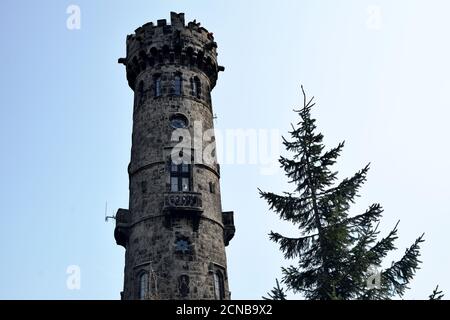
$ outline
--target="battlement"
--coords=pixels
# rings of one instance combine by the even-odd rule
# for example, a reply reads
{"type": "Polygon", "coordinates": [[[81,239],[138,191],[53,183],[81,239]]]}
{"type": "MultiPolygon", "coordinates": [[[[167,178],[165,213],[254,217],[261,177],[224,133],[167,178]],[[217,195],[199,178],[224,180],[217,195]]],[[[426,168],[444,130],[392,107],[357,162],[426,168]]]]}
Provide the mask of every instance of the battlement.
{"type": "Polygon", "coordinates": [[[126,58],[120,58],[118,62],[124,64],[127,68],[127,76],[130,87],[134,90],[135,84],[135,80],[139,73],[150,67],[153,68],[163,64],[174,64],[185,65],[197,68],[205,73],[211,80],[212,88],[215,84],[217,79],[217,73],[225,69],[217,64],[217,44],[214,40],[213,34],[206,29],[202,27],[200,23],[195,20],[185,25],[185,18],[184,13],[179,13],[171,12],[170,25],[165,18],[157,21],[156,25],[152,22],[147,23],[136,29],[134,34],[127,36],[127,54],[126,58]]]}
{"type": "Polygon", "coordinates": [[[187,27],[189,30],[197,32],[202,36],[204,36],[211,40],[214,40],[213,34],[209,32],[206,28],[202,27],[200,22],[198,22],[195,20],[188,23],[186,27],[185,22],[185,13],[180,13],[170,12],[170,24],[168,24],[166,19],[157,20],[156,24],[149,22],[140,27],[136,29],[134,35],[127,36],[132,39],[134,38],[138,38],[141,36],[145,37],[147,33],[156,33],[161,30],[166,33],[169,33],[174,30],[181,30],[187,27]]]}

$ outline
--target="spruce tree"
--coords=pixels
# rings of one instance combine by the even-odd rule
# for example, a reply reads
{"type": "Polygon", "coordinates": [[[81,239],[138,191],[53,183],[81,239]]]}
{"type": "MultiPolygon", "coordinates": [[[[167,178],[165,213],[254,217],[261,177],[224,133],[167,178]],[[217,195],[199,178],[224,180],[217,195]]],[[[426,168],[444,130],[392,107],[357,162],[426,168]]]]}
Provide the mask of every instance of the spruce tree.
{"type": "MultiPolygon", "coordinates": [[[[261,197],[267,201],[271,210],[278,214],[281,219],[288,221],[298,227],[299,233],[298,238],[287,237],[272,231],[269,238],[278,244],[286,259],[297,259],[298,263],[282,269],[283,278],[282,282],[292,293],[299,293],[307,299],[389,299],[396,296],[402,297],[419,266],[420,245],[423,240],[423,234],[406,250],[401,259],[392,263],[390,267],[380,271],[384,257],[396,248],[394,243],[397,238],[397,224],[383,239],[379,237],[378,225],[383,213],[382,205],[374,203],[365,212],[355,215],[350,215],[349,211],[366,179],[370,167],[367,165],[350,177],[337,182],[337,171],[332,169],[344,146],[344,141],[326,152],[322,134],[316,132],[316,120],[311,117],[311,110],[314,106],[313,98],[307,100],[303,87],[303,107],[299,110],[294,110],[299,116],[300,120],[290,133],[291,140],[283,139],[283,144],[292,157],[280,157],[280,163],[293,187],[292,191],[279,194],[259,190],[261,197]],[[380,270],[378,274],[374,270],[380,270]]],[[[277,284],[270,298],[282,290],[277,284]]]]}

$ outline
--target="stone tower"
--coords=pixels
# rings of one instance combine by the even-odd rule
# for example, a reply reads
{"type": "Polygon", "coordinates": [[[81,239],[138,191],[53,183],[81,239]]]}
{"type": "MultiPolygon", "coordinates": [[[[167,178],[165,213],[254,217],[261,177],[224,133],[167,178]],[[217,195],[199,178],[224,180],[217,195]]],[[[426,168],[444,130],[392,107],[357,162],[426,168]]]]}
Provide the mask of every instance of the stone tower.
{"type": "Polygon", "coordinates": [[[230,299],[225,249],[234,234],[233,212],[222,212],[219,180],[220,168],[216,160],[213,133],[213,113],[211,101],[211,91],[215,86],[219,72],[224,70],[217,62],[217,46],[212,34],[195,21],[185,25],[184,14],[171,13],[171,25],[164,20],[158,20],[156,25],[150,22],[137,29],[134,34],[127,36],[127,56],[118,60],[126,66],[128,84],[134,92],[133,126],[131,160],[128,168],[129,178],[129,209],[119,209],[116,215],[116,225],[114,235],[117,243],[125,248],[124,290],[121,294],[122,299],[230,299]]]}

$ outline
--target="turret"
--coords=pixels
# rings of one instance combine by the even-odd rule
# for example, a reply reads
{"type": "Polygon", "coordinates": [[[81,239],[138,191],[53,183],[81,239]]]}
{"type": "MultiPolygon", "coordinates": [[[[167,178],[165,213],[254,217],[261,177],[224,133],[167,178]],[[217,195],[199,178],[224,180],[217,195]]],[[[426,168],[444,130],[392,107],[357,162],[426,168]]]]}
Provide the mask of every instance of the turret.
{"type": "Polygon", "coordinates": [[[193,143],[178,149],[183,137],[173,139],[180,130],[194,140],[203,138],[204,133],[214,128],[211,92],[216,84],[219,72],[225,69],[217,65],[217,45],[212,34],[195,21],[185,24],[184,15],[171,12],[171,25],[160,19],[156,24],[148,23],[135,30],[135,34],[127,36],[127,56],[118,60],[126,66],[128,84],[134,93],[133,126],[131,160],[128,168],[130,196],[128,209],[120,209],[116,216],[115,238],[117,243],[126,249],[123,299],[230,299],[225,248],[233,237],[235,232],[233,212],[222,212],[219,178],[220,168],[215,155],[207,147],[215,143],[213,139],[197,145],[193,143]],[[179,162],[173,160],[174,149],[177,154],[184,153],[183,161],[179,162]],[[207,151],[212,161],[204,161],[203,155],[207,151]],[[186,159],[185,154],[193,155],[186,159]]]}

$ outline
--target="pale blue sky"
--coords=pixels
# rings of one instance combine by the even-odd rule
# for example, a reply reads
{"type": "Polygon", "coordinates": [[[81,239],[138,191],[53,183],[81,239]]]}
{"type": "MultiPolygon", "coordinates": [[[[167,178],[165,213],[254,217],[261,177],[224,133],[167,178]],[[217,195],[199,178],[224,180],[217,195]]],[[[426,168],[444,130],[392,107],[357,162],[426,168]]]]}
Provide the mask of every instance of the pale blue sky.
{"type": "MultiPolygon", "coordinates": [[[[127,86],[124,67],[117,63],[117,58],[125,56],[125,40],[127,35],[146,22],[169,17],[169,11],[185,12],[187,20],[197,19],[214,34],[219,46],[219,62],[226,67],[213,94],[213,107],[218,116],[217,129],[255,128],[277,129],[284,135],[295,118],[292,108],[300,105],[300,84],[317,97],[318,107],[313,111],[329,147],[345,139],[346,147],[337,165],[343,178],[369,162],[373,163],[369,179],[353,212],[357,213],[373,202],[381,202],[386,209],[381,228],[385,232],[401,219],[397,253],[388,259],[395,259],[424,231],[426,240],[422,252],[423,265],[412,284],[406,298],[426,298],[438,282],[450,297],[448,231],[450,224],[448,202],[450,195],[448,185],[450,81],[450,46],[448,40],[450,3],[444,0],[372,1],[359,0],[235,1],[226,0],[96,1],[33,1],[3,0],[0,23],[1,60],[0,87],[0,201],[2,208],[0,283],[0,299],[118,299],[123,279],[124,249],[115,245],[112,222],[104,223],[104,207],[107,200],[110,213],[129,204],[127,166],[130,159],[132,92],[127,86]],[[66,9],[71,3],[81,7],[81,30],[66,29],[66,9]],[[81,271],[81,290],[68,290],[66,286],[66,267],[79,264],[81,271]],[[380,11],[379,19],[373,16],[373,8],[380,11]]],[[[261,175],[259,166],[223,164],[221,182],[223,210],[235,210],[236,235],[227,251],[232,298],[258,299],[272,287],[283,263],[277,246],[268,240],[267,234],[271,229],[293,235],[295,231],[268,212],[266,203],[258,197],[257,187],[278,192],[290,190],[281,171],[274,175],[261,175]]]]}

